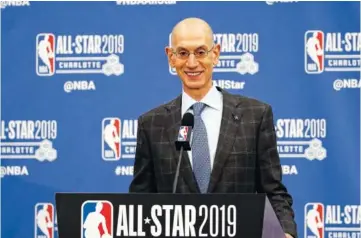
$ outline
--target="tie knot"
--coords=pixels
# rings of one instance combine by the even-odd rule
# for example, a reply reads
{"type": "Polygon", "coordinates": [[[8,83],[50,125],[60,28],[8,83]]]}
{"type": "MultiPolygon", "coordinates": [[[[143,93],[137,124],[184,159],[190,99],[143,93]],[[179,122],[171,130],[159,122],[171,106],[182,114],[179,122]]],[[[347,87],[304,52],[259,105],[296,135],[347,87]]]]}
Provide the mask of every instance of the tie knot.
{"type": "Polygon", "coordinates": [[[200,116],[202,112],[206,105],[204,103],[198,102],[193,105],[194,115],[196,116],[200,116]]]}

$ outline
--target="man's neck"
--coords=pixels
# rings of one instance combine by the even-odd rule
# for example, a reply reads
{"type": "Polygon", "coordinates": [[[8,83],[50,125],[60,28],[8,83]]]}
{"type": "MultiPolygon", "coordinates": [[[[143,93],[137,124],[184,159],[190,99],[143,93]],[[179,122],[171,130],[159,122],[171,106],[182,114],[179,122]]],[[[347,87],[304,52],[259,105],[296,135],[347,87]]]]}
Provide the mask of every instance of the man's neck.
{"type": "Polygon", "coordinates": [[[204,88],[200,89],[193,89],[195,90],[189,89],[184,88],[185,93],[186,93],[192,98],[197,101],[201,101],[207,94],[211,89],[213,85],[211,83],[210,85],[204,88]]]}

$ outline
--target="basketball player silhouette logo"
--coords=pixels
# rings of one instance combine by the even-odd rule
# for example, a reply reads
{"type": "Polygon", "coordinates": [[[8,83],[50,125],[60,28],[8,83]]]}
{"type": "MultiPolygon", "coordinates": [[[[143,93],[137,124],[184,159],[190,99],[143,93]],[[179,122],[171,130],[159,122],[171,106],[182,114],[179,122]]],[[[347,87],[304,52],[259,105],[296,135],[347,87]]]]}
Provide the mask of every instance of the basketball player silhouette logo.
{"type": "Polygon", "coordinates": [[[37,35],[37,47],[36,51],[37,57],[37,74],[41,76],[49,76],[54,75],[55,71],[55,37],[53,34],[47,33],[42,33],[37,35]]]}
{"type": "Polygon", "coordinates": [[[85,201],[82,206],[82,223],[81,234],[82,232],[81,238],[113,238],[113,208],[112,204],[108,201],[85,201]]]}
{"type": "Polygon", "coordinates": [[[188,132],[188,127],[186,126],[182,126],[179,131],[178,138],[178,140],[182,141],[186,141],[187,140],[188,132]]]}
{"type": "Polygon", "coordinates": [[[102,149],[103,159],[105,160],[112,161],[119,160],[121,156],[121,122],[119,118],[104,118],[102,124],[102,149]]]}
{"type": "Polygon", "coordinates": [[[35,207],[35,238],[54,238],[54,206],[50,203],[37,203],[35,207]]]}
{"type": "Polygon", "coordinates": [[[324,38],[324,33],[320,31],[307,31],[306,34],[305,51],[306,49],[306,71],[309,73],[320,73],[324,71],[324,48],[323,44],[324,38]]]}
{"type": "Polygon", "coordinates": [[[325,238],[324,237],[324,208],[323,204],[319,203],[307,203],[305,209],[305,237],[325,238]]]}

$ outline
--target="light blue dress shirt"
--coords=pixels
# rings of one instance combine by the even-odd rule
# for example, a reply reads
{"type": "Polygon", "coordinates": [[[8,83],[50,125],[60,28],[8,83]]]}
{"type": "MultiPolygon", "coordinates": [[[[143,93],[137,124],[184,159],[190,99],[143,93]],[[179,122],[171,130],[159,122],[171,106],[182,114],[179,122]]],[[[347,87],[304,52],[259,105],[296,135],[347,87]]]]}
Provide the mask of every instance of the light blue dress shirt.
{"type": "MultiPolygon", "coordinates": [[[[222,93],[218,91],[214,84],[206,95],[200,102],[204,103],[207,105],[203,111],[201,115],[202,119],[204,122],[206,127],[209,147],[210,152],[211,168],[213,168],[214,160],[217,147],[220,130],[222,116],[223,106],[223,98],[222,93]]],[[[197,101],[192,98],[187,94],[183,90],[182,97],[182,106],[181,110],[182,118],[185,113],[189,112],[193,114],[192,105],[197,102],[197,101]]],[[[190,163],[193,167],[192,158],[192,151],[187,151],[189,157],[190,163]]]]}

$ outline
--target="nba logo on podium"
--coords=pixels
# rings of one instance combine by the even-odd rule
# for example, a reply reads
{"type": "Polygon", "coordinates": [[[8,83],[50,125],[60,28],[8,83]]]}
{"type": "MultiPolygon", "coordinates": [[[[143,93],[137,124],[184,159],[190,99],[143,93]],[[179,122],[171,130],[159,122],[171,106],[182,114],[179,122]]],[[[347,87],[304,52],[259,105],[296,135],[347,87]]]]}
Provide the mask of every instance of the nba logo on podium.
{"type": "Polygon", "coordinates": [[[322,31],[312,30],[311,31],[307,31],[305,34],[305,71],[310,74],[315,74],[322,73],[324,70],[324,34],[322,31]]]}
{"type": "Polygon", "coordinates": [[[102,122],[102,156],[103,160],[110,161],[116,161],[120,159],[121,155],[121,120],[118,118],[104,118],[102,122]]]}
{"type": "Polygon", "coordinates": [[[81,238],[97,237],[102,238],[113,238],[113,205],[108,201],[88,200],[90,201],[86,201],[82,204],[81,211],[81,238]]]}
{"type": "Polygon", "coordinates": [[[176,140],[181,141],[187,141],[188,133],[188,127],[186,126],[181,126],[178,134],[178,139],[176,140]]]}
{"type": "Polygon", "coordinates": [[[49,33],[41,33],[37,35],[36,40],[36,69],[37,75],[42,76],[49,76],[54,75],[55,71],[55,37],[53,34],[49,33]]]}
{"type": "Polygon", "coordinates": [[[324,205],[320,203],[307,203],[305,206],[305,215],[304,213],[305,221],[305,225],[304,230],[305,238],[324,238],[324,205]]]}
{"type": "Polygon", "coordinates": [[[35,206],[35,238],[54,238],[54,208],[53,204],[49,203],[37,203],[35,206]]]}

